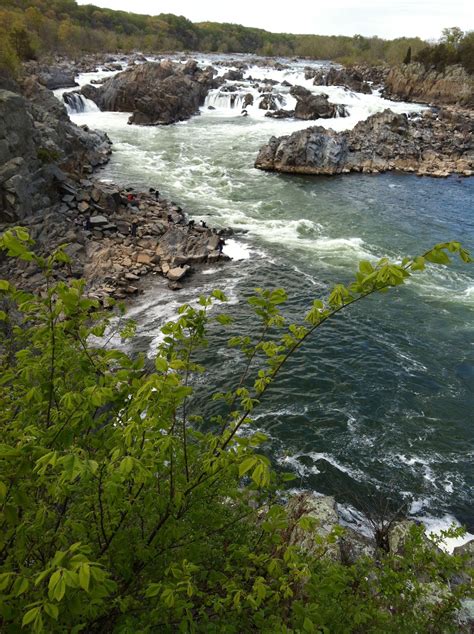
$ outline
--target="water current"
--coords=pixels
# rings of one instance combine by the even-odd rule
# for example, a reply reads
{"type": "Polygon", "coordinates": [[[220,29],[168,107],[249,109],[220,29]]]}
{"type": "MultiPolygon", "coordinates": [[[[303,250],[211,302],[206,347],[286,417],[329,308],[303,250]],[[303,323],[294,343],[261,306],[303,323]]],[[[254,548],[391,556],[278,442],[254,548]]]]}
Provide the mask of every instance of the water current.
{"type": "MultiPolygon", "coordinates": [[[[138,345],[151,356],[160,338],[160,326],[175,315],[177,306],[217,287],[227,292],[231,302],[226,310],[235,316],[235,330],[253,331],[256,323],[244,303],[255,287],[284,287],[290,296],[285,313],[294,320],[335,282],[348,282],[360,259],[374,260],[385,255],[395,258],[422,253],[436,242],[457,239],[474,248],[474,178],[435,179],[406,174],[348,175],[329,177],[306,177],[261,172],[252,167],[258,150],[273,135],[287,134],[314,123],[267,119],[258,107],[259,94],[251,81],[234,93],[211,92],[200,114],[189,121],[166,127],[127,126],[127,113],[102,113],[84,103],[71,115],[74,120],[107,131],[115,145],[112,160],[99,175],[103,179],[140,188],[157,187],[163,195],[180,203],[189,215],[214,227],[234,227],[235,237],[227,241],[226,252],[234,258],[228,264],[207,266],[192,277],[188,286],[178,294],[170,292],[158,278],[129,312],[139,323],[138,345]],[[242,95],[250,91],[256,99],[247,116],[241,115],[242,95]]],[[[290,363],[255,417],[255,426],[269,435],[268,449],[276,464],[297,474],[295,486],[333,495],[346,507],[363,511],[369,494],[382,499],[388,491],[408,503],[410,513],[437,529],[455,519],[474,531],[473,493],[474,489],[474,351],[473,346],[474,276],[469,267],[456,264],[430,270],[393,292],[366,300],[321,330],[290,363]]],[[[399,112],[420,112],[422,105],[386,102],[378,94],[362,95],[336,87],[315,88],[304,76],[302,65],[293,65],[291,71],[252,67],[245,73],[257,81],[266,78],[299,84],[329,95],[331,101],[347,105],[350,117],[317,121],[340,131],[389,106],[399,112]]],[[[208,408],[209,385],[222,389],[232,385],[236,375],[236,355],[225,346],[225,337],[219,333],[205,357],[211,373],[197,391],[197,401],[208,408]]],[[[292,98],[279,86],[283,107],[292,108],[292,98]]],[[[80,75],[80,84],[100,75],[80,75]]]]}

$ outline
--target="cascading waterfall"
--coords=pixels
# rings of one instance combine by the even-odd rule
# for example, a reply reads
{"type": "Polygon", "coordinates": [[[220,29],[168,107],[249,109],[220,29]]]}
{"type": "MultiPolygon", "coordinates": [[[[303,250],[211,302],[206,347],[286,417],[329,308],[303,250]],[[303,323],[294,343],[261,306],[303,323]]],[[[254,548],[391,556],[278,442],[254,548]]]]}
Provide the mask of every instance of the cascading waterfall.
{"type": "Polygon", "coordinates": [[[93,112],[98,112],[100,111],[97,105],[91,100],[83,96],[82,94],[74,92],[65,92],[63,95],[63,100],[66,106],[68,114],[88,113],[93,112]]]}
{"type": "Polygon", "coordinates": [[[204,106],[206,108],[211,108],[241,111],[247,106],[244,105],[246,97],[249,93],[253,96],[254,100],[258,97],[258,91],[248,90],[240,92],[236,92],[222,91],[220,88],[212,91],[207,95],[204,106]]]}

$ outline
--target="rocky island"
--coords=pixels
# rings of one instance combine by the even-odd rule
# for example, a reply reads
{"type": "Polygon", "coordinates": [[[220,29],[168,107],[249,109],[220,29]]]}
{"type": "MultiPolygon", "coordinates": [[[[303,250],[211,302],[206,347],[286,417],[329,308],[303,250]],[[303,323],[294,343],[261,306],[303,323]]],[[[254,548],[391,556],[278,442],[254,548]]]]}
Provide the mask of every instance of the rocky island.
{"type": "Polygon", "coordinates": [[[442,177],[454,173],[470,177],[474,172],[474,150],[472,132],[474,120],[474,113],[469,111],[463,112],[446,108],[437,113],[429,111],[420,116],[410,117],[404,114],[396,114],[389,110],[371,116],[365,121],[358,123],[351,131],[337,132],[320,127],[311,127],[283,137],[272,137],[267,145],[261,148],[255,162],[255,168],[288,173],[323,175],[343,174],[351,172],[376,173],[392,170],[442,177]]]}

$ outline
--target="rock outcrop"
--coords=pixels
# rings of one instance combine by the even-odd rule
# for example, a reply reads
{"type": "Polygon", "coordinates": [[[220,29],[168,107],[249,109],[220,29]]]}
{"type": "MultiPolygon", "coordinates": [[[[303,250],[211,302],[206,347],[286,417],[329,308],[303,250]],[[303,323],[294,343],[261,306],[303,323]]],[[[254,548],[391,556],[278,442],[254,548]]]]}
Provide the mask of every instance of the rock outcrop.
{"type": "MultiPolygon", "coordinates": [[[[109,297],[121,299],[138,294],[141,290],[141,282],[150,273],[164,276],[173,290],[179,289],[181,280],[190,273],[193,267],[202,263],[228,259],[219,249],[224,233],[187,222],[182,208],[153,191],[148,194],[121,189],[116,186],[77,178],[65,178],[60,184],[61,202],[22,219],[21,224],[28,229],[40,253],[48,254],[62,244],[67,244],[65,250],[71,259],[71,264],[57,267],[54,272],[55,279],[82,278],[86,280],[88,294],[106,304],[109,297]]],[[[35,264],[0,258],[0,277],[6,277],[23,289],[42,289],[45,279],[35,264]]],[[[0,232],[9,226],[0,224],[0,232]]]]}
{"type": "Polygon", "coordinates": [[[295,98],[297,102],[294,110],[291,111],[282,109],[276,109],[277,103],[275,99],[273,111],[266,114],[266,116],[279,119],[284,118],[294,118],[304,120],[316,120],[320,118],[324,119],[338,117],[343,117],[347,115],[347,111],[344,105],[340,104],[334,104],[329,101],[328,95],[324,94],[314,94],[309,90],[301,86],[293,86],[290,90],[290,94],[295,98]]]}
{"type": "Polygon", "coordinates": [[[474,168],[474,152],[472,138],[473,113],[446,109],[437,116],[430,111],[419,117],[409,118],[403,114],[396,114],[389,110],[377,114],[358,124],[351,131],[337,132],[314,126],[280,138],[272,137],[267,145],[262,147],[255,162],[257,168],[291,173],[331,175],[352,172],[376,173],[388,170],[415,172],[421,175],[446,176],[452,173],[472,176],[474,168]]]}
{"type": "Polygon", "coordinates": [[[164,125],[188,119],[198,111],[211,87],[217,87],[219,83],[214,78],[215,70],[211,68],[200,69],[194,59],[182,64],[167,60],[160,63],[148,62],[129,68],[113,77],[100,86],[83,86],[82,94],[96,103],[101,110],[112,111],[133,112],[128,123],[143,125],[164,125]]]}
{"type": "Polygon", "coordinates": [[[68,172],[92,173],[94,168],[108,161],[110,153],[110,141],[105,133],[95,132],[77,126],[70,121],[64,107],[49,90],[40,85],[34,78],[28,78],[22,85],[21,93],[4,90],[0,90],[0,221],[14,221],[51,205],[59,199],[59,183],[65,179],[68,172]]]}
{"type": "Polygon", "coordinates": [[[426,69],[421,63],[396,66],[391,69],[385,79],[385,87],[382,94],[387,98],[405,101],[427,103],[439,105],[452,104],[474,108],[474,77],[468,74],[462,66],[449,66],[442,72],[431,69],[426,69]]]}
{"type": "Polygon", "coordinates": [[[353,91],[362,93],[371,94],[372,90],[369,84],[364,78],[362,74],[358,69],[349,67],[347,68],[338,68],[332,66],[329,68],[313,69],[305,75],[307,79],[313,78],[313,84],[317,86],[342,86],[353,91]]]}

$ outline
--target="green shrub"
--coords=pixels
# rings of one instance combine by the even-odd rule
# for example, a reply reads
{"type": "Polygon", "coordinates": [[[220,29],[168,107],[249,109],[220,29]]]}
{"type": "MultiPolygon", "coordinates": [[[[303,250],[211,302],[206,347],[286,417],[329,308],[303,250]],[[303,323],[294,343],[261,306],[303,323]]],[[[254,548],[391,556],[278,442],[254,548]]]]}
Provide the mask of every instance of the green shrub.
{"type": "Polygon", "coordinates": [[[196,377],[206,372],[195,356],[208,342],[214,328],[226,328],[230,318],[219,312],[208,313],[212,303],[227,300],[218,290],[209,298],[201,297],[197,307],[182,306],[177,320],[163,327],[164,339],[157,352],[154,372],[145,372],[143,358],[96,343],[116,329],[124,339],[133,337],[134,325],[100,311],[97,302],[84,296],[84,282],[54,282],[56,267],[67,266],[68,258],[61,249],[47,259],[34,255],[25,229],[6,231],[0,242],[7,254],[35,264],[44,271],[46,290],[38,294],[21,291],[5,280],[0,280],[0,411],[1,445],[0,615],[2,632],[159,632],[403,632],[456,631],[451,618],[467,588],[463,584],[432,602],[427,593],[459,571],[462,562],[425,545],[421,528],[413,530],[401,555],[380,553],[378,561],[363,559],[349,567],[325,557],[328,541],[321,539],[309,555],[290,539],[296,521],[300,532],[314,532],[314,523],[307,517],[292,520],[277,495],[291,476],[277,476],[259,449],[266,437],[252,430],[251,415],[286,362],[315,330],[362,298],[401,284],[428,262],[447,263],[452,252],[469,262],[470,258],[457,242],[438,245],[422,256],[394,264],[383,258],[377,265],[362,261],[351,286],[336,285],[325,303],[316,299],[300,324],[286,324],[280,310],[287,297],[283,290],[259,291],[248,301],[260,326],[253,337],[235,337],[229,341],[244,364],[233,390],[214,394],[216,413],[209,418],[194,409],[192,397],[196,377]]]}

